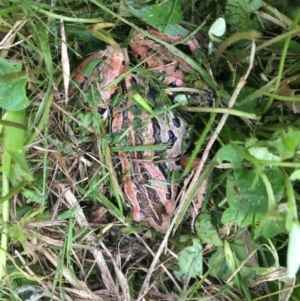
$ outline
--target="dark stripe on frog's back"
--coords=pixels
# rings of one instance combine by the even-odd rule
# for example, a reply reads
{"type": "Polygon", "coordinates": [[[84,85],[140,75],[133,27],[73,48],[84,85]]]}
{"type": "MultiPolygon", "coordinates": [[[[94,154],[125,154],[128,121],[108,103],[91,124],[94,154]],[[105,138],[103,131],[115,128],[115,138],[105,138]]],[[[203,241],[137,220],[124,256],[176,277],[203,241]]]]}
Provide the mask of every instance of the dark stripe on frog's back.
{"type": "MultiPolygon", "coordinates": [[[[157,119],[156,118],[152,118],[153,134],[155,142],[155,144],[159,144],[162,143],[161,138],[161,131],[159,123],[157,119]]],[[[161,163],[157,163],[157,165],[164,178],[167,180],[169,178],[170,170],[165,162],[159,162],[161,163]]],[[[169,137],[168,144],[169,144],[168,148],[171,148],[174,144],[177,139],[177,138],[171,130],[169,132],[169,137]]],[[[170,185],[166,185],[168,191],[169,192],[165,194],[167,199],[171,199],[171,187],[170,185]]],[[[155,151],[155,155],[158,157],[161,157],[161,152],[159,151],[155,151]]]]}
{"type": "MultiPolygon", "coordinates": [[[[136,141],[135,145],[144,145],[145,143],[145,139],[143,133],[139,132],[141,131],[136,131],[135,134],[135,143],[136,141]]],[[[141,151],[137,153],[142,153],[141,151]]]]}
{"type": "MultiPolygon", "coordinates": [[[[163,224],[163,216],[168,214],[164,205],[161,201],[158,194],[157,194],[156,190],[147,186],[143,183],[141,183],[140,179],[137,177],[132,176],[132,178],[136,186],[137,190],[137,197],[139,201],[140,209],[145,219],[152,217],[156,224],[160,226],[163,224]],[[150,216],[150,213],[154,211],[153,210],[157,213],[150,216]],[[151,201],[152,209],[149,203],[151,201]]],[[[142,170],[139,172],[143,172],[142,170]]]]}
{"type": "Polygon", "coordinates": [[[123,128],[127,129],[129,127],[130,123],[130,121],[128,117],[127,99],[127,88],[124,80],[122,80],[120,84],[120,90],[122,91],[117,91],[122,94],[126,100],[123,101],[120,106],[120,110],[121,110],[120,114],[122,114],[122,130],[123,128]]]}
{"type": "Polygon", "coordinates": [[[159,144],[162,143],[161,138],[161,131],[160,126],[158,120],[155,117],[151,118],[151,119],[153,131],[153,136],[155,143],[155,144],[159,144]]]}
{"type": "Polygon", "coordinates": [[[122,115],[122,129],[126,129],[130,126],[131,122],[128,116],[128,110],[125,105],[124,107],[122,104],[121,109],[120,115],[121,113],[122,115]]]}
{"type": "Polygon", "coordinates": [[[148,183],[150,179],[152,179],[151,175],[144,167],[142,163],[136,162],[132,162],[132,174],[131,172],[132,179],[136,186],[140,186],[148,183]]]}
{"type": "MultiPolygon", "coordinates": [[[[132,162],[132,179],[136,186],[144,185],[148,185],[151,186],[151,180],[157,180],[152,178],[151,174],[149,173],[147,169],[145,169],[143,164],[138,162],[132,162]],[[138,176],[141,175],[141,177],[138,176]]],[[[162,174],[164,179],[166,179],[170,178],[169,175],[170,171],[166,163],[165,162],[161,162],[159,163],[151,163],[156,166],[157,166],[159,170],[162,174]]],[[[166,184],[166,199],[170,200],[171,198],[171,186],[166,184]]],[[[139,156],[141,157],[137,159],[144,159],[143,156],[139,156]]],[[[138,153],[140,152],[135,152],[138,153]]],[[[151,189],[154,190],[156,189],[151,189]]]]}
{"type": "Polygon", "coordinates": [[[143,165],[132,161],[132,172],[131,177],[137,189],[137,198],[139,201],[140,209],[143,215],[146,219],[154,209],[157,214],[153,214],[152,217],[156,224],[160,226],[163,224],[163,215],[161,214],[167,215],[166,209],[159,196],[155,189],[149,187],[150,185],[149,180],[151,179],[151,175],[143,166],[143,165]],[[152,209],[149,204],[151,201],[152,209]]]}
{"type": "Polygon", "coordinates": [[[168,186],[166,182],[167,193],[166,191],[166,199],[170,200],[172,198],[171,187],[170,182],[172,185],[171,180],[172,182],[172,177],[170,177],[170,170],[168,166],[165,162],[161,162],[156,164],[160,171],[163,175],[164,178],[168,184],[168,186]]]}

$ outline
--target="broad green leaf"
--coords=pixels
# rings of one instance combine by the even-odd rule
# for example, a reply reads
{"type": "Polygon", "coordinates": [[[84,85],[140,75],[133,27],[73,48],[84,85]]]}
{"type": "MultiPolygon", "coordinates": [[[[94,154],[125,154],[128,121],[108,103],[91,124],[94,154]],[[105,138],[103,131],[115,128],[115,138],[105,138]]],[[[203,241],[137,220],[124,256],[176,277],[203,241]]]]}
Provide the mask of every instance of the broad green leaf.
{"type": "Polygon", "coordinates": [[[0,75],[2,76],[8,74],[16,73],[16,77],[6,80],[0,81],[0,107],[6,110],[14,111],[18,111],[22,110],[27,107],[30,103],[26,95],[25,90],[25,86],[28,80],[28,77],[23,75],[19,76],[17,72],[20,72],[22,68],[21,64],[14,66],[10,64],[4,59],[0,57],[0,75]]]}
{"type": "Polygon", "coordinates": [[[249,259],[249,255],[246,249],[244,240],[240,237],[236,237],[233,241],[224,243],[225,248],[221,247],[217,248],[216,252],[209,258],[208,265],[213,268],[210,274],[211,275],[222,280],[226,280],[232,275],[232,271],[228,267],[227,260],[231,266],[239,266],[243,261],[242,267],[239,272],[243,279],[254,279],[255,274],[252,270],[252,265],[249,259]],[[226,260],[224,259],[226,254],[226,260]]]}
{"type": "Polygon", "coordinates": [[[285,225],[286,227],[286,221],[285,223],[286,218],[284,214],[280,214],[271,216],[273,215],[261,216],[263,217],[260,222],[260,226],[255,229],[255,238],[262,236],[266,238],[271,238],[281,233],[286,233],[287,231],[285,225]]]}
{"type": "Polygon", "coordinates": [[[201,213],[197,219],[195,223],[195,229],[196,233],[200,239],[201,238],[204,242],[211,244],[215,246],[223,246],[223,243],[219,236],[215,226],[211,223],[211,218],[209,213],[201,213]]]}
{"type": "MultiPolygon", "coordinates": [[[[268,197],[266,189],[262,179],[257,177],[257,175],[254,171],[242,168],[234,171],[234,174],[229,176],[227,179],[227,189],[226,193],[230,207],[236,210],[246,214],[251,213],[263,213],[267,211],[268,207],[268,197]]],[[[284,190],[284,186],[283,179],[281,172],[277,167],[273,167],[265,170],[265,173],[272,186],[275,197],[277,203],[281,198],[284,190]]]]}
{"type": "Polygon", "coordinates": [[[282,160],[287,160],[285,159],[293,158],[298,147],[300,143],[300,130],[297,130],[291,127],[289,127],[287,131],[282,133],[277,139],[271,142],[270,143],[271,146],[277,149],[282,160]]]}
{"type": "MultiPolygon", "coordinates": [[[[4,167],[4,171],[7,175],[18,175],[19,179],[15,180],[19,181],[23,179],[27,181],[32,181],[34,179],[27,161],[25,157],[24,142],[25,130],[21,128],[12,126],[5,125],[4,128],[4,141],[3,143],[4,151],[11,157],[15,164],[11,166],[10,170],[6,170],[4,167]]],[[[25,111],[23,110],[21,111],[8,111],[3,115],[3,120],[9,121],[13,121],[21,125],[25,126],[25,111]]]]}
{"type": "Polygon", "coordinates": [[[215,158],[216,158],[217,163],[221,164],[223,162],[231,162],[233,166],[234,169],[240,168],[241,167],[242,157],[240,157],[232,147],[231,145],[228,145],[224,146],[220,149],[218,151],[215,158]]]}
{"type": "Polygon", "coordinates": [[[235,106],[236,109],[250,113],[259,114],[257,107],[258,97],[254,96],[255,97],[251,97],[251,95],[255,95],[256,89],[252,88],[253,87],[244,86],[241,91],[239,95],[236,103],[235,106]],[[246,101],[243,100],[247,97],[248,97],[248,100],[246,101]]]}
{"type": "Polygon", "coordinates": [[[219,247],[212,255],[209,259],[208,262],[208,264],[212,269],[210,273],[213,277],[223,280],[227,280],[231,275],[232,274],[228,268],[227,264],[225,260],[224,249],[223,247],[219,247]]]}
{"type": "Polygon", "coordinates": [[[266,160],[270,161],[279,162],[281,161],[281,158],[280,157],[275,155],[271,153],[267,147],[251,147],[253,148],[249,148],[248,150],[251,155],[260,160],[266,160]]]}
{"type": "Polygon", "coordinates": [[[236,268],[236,264],[237,264],[235,259],[235,255],[230,246],[229,242],[225,240],[224,243],[224,249],[225,259],[228,267],[231,272],[231,273],[235,272],[236,268]]]}
{"type": "MultiPolygon", "coordinates": [[[[237,267],[243,262],[243,267],[239,272],[243,279],[244,280],[248,278],[253,278],[254,274],[249,267],[252,267],[251,263],[249,260],[249,255],[245,247],[245,243],[243,239],[241,237],[237,237],[234,241],[235,242],[224,241],[224,253],[227,266],[231,273],[231,274],[235,274],[237,270],[237,267]],[[246,262],[243,261],[247,260],[246,262]]],[[[237,276],[239,275],[235,275],[234,277],[237,285],[240,286],[240,277],[237,276]]]]}
{"type": "Polygon", "coordinates": [[[193,242],[193,246],[190,246],[183,249],[179,255],[178,260],[179,266],[181,270],[184,274],[188,275],[191,277],[196,277],[202,274],[203,268],[203,262],[202,247],[200,243],[195,239],[193,242]]]}
{"type": "MultiPolygon", "coordinates": [[[[234,256],[235,260],[235,264],[239,265],[246,260],[245,264],[243,264],[243,268],[241,270],[241,274],[243,278],[253,278],[254,274],[252,270],[251,271],[252,265],[250,257],[249,259],[249,254],[246,248],[245,247],[245,240],[241,237],[243,236],[238,236],[232,241],[227,241],[228,243],[228,247],[230,244],[230,249],[229,253],[233,252],[231,253],[233,254],[229,254],[229,259],[232,260],[234,258],[230,259],[230,256],[234,256]]],[[[252,256],[256,257],[256,254],[252,256]]],[[[224,245],[225,246],[226,242],[224,245]]]]}
{"type": "MultiPolygon", "coordinates": [[[[288,51],[294,53],[300,53],[300,43],[296,41],[292,40],[291,39],[289,46],[288,51]]],[[[278,51],[282,51],[282,50],[284,46],[285,41],[281,41],[277,43],[275,43],[269,46],[270,49],[273,49],[278,51]]]]}
{"type": "Polygon", "coordinates": [[[291,181],[300,180],[300,170],[298,170],[300,169],[296,170],[290,175],[290,179],[291,181]]]}
{"type": "Polygon", "coordinates": [[[184,37],[188,35],[188,31],[184,28],[178,25],[182,20],[181,4],[182,0],[172,1],[174,0],[166,0],[162,4],[152,5],[147,5],[141,8],[135,8],[132,6],[128,5],[128,10],[134,15],[139,18],[146,23],[157,29],[158,31],[163,32],[173,37],[180,35],[184,37]]]}
{"type": "Polygon", "coordinates": [[[258,9],[263,5],[261,0],[227,0],[225,7],[225,11],[224,16],[228,23],[232,25],[236,30],[240,30],[241,31],[249,29],[253,29],[257,27],[257,22],[252,19],[251,12],[252,12],[258,9]]]}
{"type": "Polygon", "coordinates": [[[260,219],[261,214],[259,213],[245,213],[238,210],[230,207],[231,208],[228,208],[223,212],[221,220],[222,224],[227,225],[231,222],[235,222],[239,227],[244,228],[254,223],[259,221],[260,219]]]}

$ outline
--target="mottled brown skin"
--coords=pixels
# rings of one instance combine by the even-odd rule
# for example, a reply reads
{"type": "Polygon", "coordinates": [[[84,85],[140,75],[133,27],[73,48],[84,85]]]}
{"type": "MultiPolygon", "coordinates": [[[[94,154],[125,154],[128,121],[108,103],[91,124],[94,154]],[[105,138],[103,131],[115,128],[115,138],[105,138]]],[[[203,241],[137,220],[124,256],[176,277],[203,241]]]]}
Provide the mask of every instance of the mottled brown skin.
{"type": "MultiPolygon", "coordinates": [[[[150,150],[125,152],[121,150],[118,154],[121,163],[123,176],[122,180],[124,193],[131,204],[132,217],[136,221],[147,221],[152,227],[161,232],[166,232],[169,227],[171,214],[174,210],[174,201],[177,189],[172,176],[175,171],[181,170],[181,167],[176,165],[173,159],[182,155],[186,148],[185,142],[189,137],[186,123],[182,118],[174,116],[173,112],[169,110],[158,116],[152,116],[140,107],[131,97],[131,92],[136,90],[134,86],[138,85],[142,97],[147,98],[150,89],[146,80],[139,76],[129,73],[121,83],[111,85],[117,78],[125,73],[129,63],[126,49],[122,49],[117,45],[113,45],[87,58],[75,71],[72,78],[81,86],[84,93],[92,85],[97,88],[102,104],[109,106],[113,95],[118,92],[124,95],[121,106],[113,109],[112,124],[112,132],[125,134],[119,145],[132,146],[162,144],[168,145],[168,148],[161,152],[150,150]],[[88,77],[84,76],[84,71],[93,59],[103,59],[88,77]]],[[[180,59],[172,54],[163,46],[154,42],[135,32],[132,37],[130,45],[131,50],[142,60],[157,52],[155,56],[147,61],[148,68],[154,69],[164,75],[164,83],[176,86],[185,86],[185,74],[193,73],[193,69],[180,59]]],[[[71,87],[70,94],[75,92],[71,87]]],[[[164,38],[156,32],[157,36],[164,38]]],[[[174,38],[172,42],[177,42],[174,38]]]]}

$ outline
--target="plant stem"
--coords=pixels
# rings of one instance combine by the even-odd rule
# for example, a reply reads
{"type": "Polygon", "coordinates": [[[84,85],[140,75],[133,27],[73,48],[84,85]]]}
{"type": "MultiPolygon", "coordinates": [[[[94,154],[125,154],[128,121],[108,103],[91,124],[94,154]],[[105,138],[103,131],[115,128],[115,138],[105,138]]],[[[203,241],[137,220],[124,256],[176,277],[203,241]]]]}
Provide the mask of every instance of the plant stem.
{"type": "MultiPolygon", "coordinates": [[[[5,276],[6,272],[6,261],[7,243],[8,239],[7,234],[8,233],[7,226],[9,219],[9,200],[8,200],[1,204],[2,221],[3,229],[2,227],[1,239],[0,260],[0,281],[5,276]]],[[[3,171],[2,180],[2,196],[5,196],[9,191],[9,184],[8,175],[10,168],[11,163],[11,159],[10,155],[6,152],[4,152],[2,160],[3,171]]]]}

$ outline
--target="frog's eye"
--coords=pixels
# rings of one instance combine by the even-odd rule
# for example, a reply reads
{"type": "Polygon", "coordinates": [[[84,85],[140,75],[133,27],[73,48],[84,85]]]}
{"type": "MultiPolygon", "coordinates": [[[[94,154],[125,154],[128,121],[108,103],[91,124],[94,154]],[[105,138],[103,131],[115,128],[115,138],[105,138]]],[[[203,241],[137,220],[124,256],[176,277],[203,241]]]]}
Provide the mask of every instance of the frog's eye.
{"type": "Polygon", "coordinates": [[[104,104],[100,104],[98,107],[98,112],[103,118],[105,120],[107,119],[109,114],[109,110],[107,106],[104,104]]]}
{"type": "Polygon", "coordinates": [[[103,108],[99,106],[98,108],[98,112],[101,116],[102,115],[106,112],[107,108],[103,108]]]}

